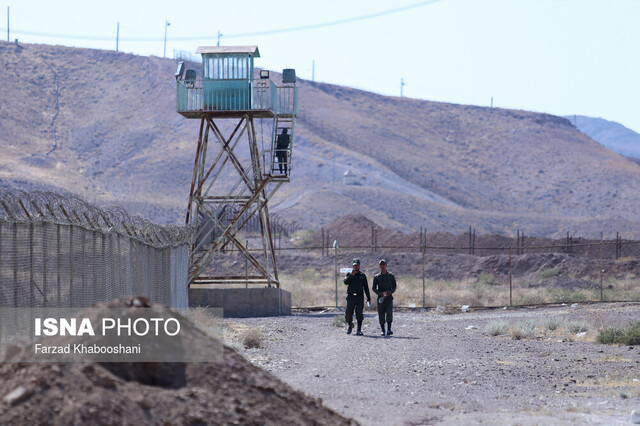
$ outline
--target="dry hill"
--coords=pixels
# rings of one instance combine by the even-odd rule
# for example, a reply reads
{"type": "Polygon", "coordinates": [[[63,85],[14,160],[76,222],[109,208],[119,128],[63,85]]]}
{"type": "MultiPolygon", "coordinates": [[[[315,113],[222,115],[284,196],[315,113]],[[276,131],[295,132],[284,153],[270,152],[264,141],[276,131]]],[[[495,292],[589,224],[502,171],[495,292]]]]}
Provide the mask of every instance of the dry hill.
{"type": "MultiPolygon", "coordinates": [[[[424,225],[429,231],[461,232],[471,225],[481,233],[512,233],[518,226],[530,235],[563,235],[567,230],[583,235],[620,231],[629,236],[640,234],[635,212],[640,184],[640,166],[604,148],[574,128],[567,119],[544,114],[388,97],[343,87],[300,80],[300,116],[296,126],[292,179],[273,199],[272,211],[308,229],[347,214],[362,213],[382,226],[408,232],[424,225]],[[347,170],[355,175],[355,185],[344,185],[341,177],[347,170]]],[[[195,151],[198,124],[175,113],[174,60],[105,51],[42,45],[22,45],[0,42],[0,65],[4,71],[0,76],[0,141],[3,153],[0,162],[0,184],[71,191],[99,203],[120,205],[160,223],[178,223],[183,220],[195,151]]]]}

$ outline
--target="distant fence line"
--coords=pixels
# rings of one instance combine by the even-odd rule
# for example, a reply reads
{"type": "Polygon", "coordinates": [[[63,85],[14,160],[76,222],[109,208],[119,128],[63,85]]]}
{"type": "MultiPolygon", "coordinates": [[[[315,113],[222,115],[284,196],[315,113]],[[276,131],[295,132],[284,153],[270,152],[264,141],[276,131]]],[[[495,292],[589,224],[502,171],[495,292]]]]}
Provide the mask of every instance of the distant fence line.
{"type": "Polygon", "coordinates": [[[27,192],[16,190],[0,190],[0,307],[85,307],[93,303],[127,295],[143,295],[157,302],[177,307],[188,306],[187,293],[188,247],[193,232],[186,227],[156,225],[142,218],[129,215],[124,209],[117,207],[103,209],[92,205],[74,195],[65,195],[49,192],[27,192]]]}
{"type": "MultiPolygon", "coordinates": [[[[599,240],[592,240],[572,235],[568,232],[566,238],[552,240],[548,238],[525,236],[524,232],[517,229],[515,238],[503,236],[491,235],[478,237],[474,228],[456,238],[457,242],[449,244],[430,241],[426,229],[422,228],[413,237],[415,244],[386,244],[378,242],[379,231],[372,227],[371,234],[371,242],[367,244],[359,244],[347,241],[339,235],[333,235],[321,228],[321,240],[319,246],[305,246],[306,249],[318,249],[323,256],[330,256],[335,242],[341,249],[350,250],[369,250],[373,252],[385,250],[420,252],[424,249],[427,254],[439,253],[463,253],[480,256],[511,252],[515,255],[529,253],[570,253],[579,256],[595,258],[601,257],[605,259],[612,258],[618,259],[627,256],[640,256],[640,240],[624,240],[618,231],[614,239],[607,239],[603,237],[599,240]],[[493,243],[478,243],[477,240],[488,237],[494,239],[493,243]]],[[[291,250],[286,248],[282,250],[291,250]]]]}

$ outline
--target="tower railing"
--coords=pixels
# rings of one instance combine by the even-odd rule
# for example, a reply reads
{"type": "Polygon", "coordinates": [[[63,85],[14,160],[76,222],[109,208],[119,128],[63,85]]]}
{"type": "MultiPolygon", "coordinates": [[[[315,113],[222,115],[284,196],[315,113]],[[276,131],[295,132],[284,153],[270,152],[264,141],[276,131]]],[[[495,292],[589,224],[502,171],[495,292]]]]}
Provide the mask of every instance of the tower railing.
{"type": "Polygon", "coordinates": [[[229,111],[267,111],[275,115],[298,115],[298,88],[292,84],[277,86],[273,81],[264,79],[247,80],[181,80],[177,82],[177,112],[182,114],[189,113],[199,113],[229,111]]]}

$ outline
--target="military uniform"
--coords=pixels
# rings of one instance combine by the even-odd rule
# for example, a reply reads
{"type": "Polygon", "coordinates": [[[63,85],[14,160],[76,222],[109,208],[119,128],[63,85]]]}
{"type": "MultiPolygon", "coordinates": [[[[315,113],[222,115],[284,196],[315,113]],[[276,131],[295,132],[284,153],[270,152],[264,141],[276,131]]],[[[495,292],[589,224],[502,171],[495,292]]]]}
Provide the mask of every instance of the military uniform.
{"type": "Polygon", "coordinates": [[[282,133],[277,137],[276,146],[276,158],[278,162],[279,168],[280,173],[287,175],[288,169],[287,159],[290,142],[290,137],[287,133],[287,129],[284,129],[282,133]]]}
{"type": "Polygon", "coordinates": [[[353,275],[349,272],[343,282],[347,287],[347,305],[345,315],[345,320],[349,326],[347,333],[350,333],[353,327],[353,314],[355,309],[358,328],[357,329],[357,335],[362,335],[361,329],[363,320],[364,298],[363,296],[366,294],[367,302],[371,300],[367,278],[365,274],[360,271],[353,275]]]}
{"type": "Polygon", "coordinates": [[[372,289],[378,296],[377,311],[378,309],[379,321],[383,336],[385,333],[385,320],[386,318],[387,330],[386,335],[394,334],[391,331],[391,325],[393,318],[393,298],[392,294],[396,291],[396,281],[394,275],[388,271],[384,274],[380,273],[374,276],[372,289]],[[389,295],[383,296],[384,292],[389,292],[389,295]]]}

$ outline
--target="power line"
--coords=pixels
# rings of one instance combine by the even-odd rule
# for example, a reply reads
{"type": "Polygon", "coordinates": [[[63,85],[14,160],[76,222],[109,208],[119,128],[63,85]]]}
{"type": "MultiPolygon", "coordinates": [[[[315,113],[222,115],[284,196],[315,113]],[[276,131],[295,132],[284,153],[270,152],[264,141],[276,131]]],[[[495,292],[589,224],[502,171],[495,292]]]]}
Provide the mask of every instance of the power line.
{"type": "Polygon", "coordinates": [[[435,3],[443,0],[428,0],[398,8],[360,16],[333,21],[321,23],[283,29],[262,31],[227,35],[226,38],[236,38],[263,35],[268,35],[307,30],[320,28],[338,25],[389,15],[435,3]]]}
{"type": "MultiPolygon", "coordinates": [[[[302,26],[253,32],[232,34],[226,34],[224,38],[237,38],[280,34],[285,33],[302,31],[340,25],[384,16],[402,12],[421,7],[438,2],[443,0],[427,0],[405,6],[374,13],[332,21],[302,26]]],[[[14,28],[13,32],[22,35],[67,39],[80,40],[108,41],[113,40],[112,36],[107,37],[103,36],[91,36],[49,33],[15,30],[14,28]]],[[[195,41],[210,38],[216,38],[216,35],[207,34],[203,35],[177,36],[172,37],[172,41],[195,41]]],[[[120,37],[120,41],[137,42],[157,42],[159,37],[120,37]]]]}

